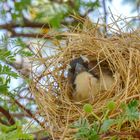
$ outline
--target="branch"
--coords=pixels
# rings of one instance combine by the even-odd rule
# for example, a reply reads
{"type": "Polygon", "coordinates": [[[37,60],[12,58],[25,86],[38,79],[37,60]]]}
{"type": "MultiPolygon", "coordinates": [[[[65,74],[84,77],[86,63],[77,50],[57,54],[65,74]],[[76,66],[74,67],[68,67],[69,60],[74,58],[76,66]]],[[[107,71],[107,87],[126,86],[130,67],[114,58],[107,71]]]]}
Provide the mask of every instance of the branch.
{"type": "Polygon", "coordinates": [[[37,34],[33,33],[35,34],[31,33],[33,34],[23,33],[16,33],[16,32],[12,30],[13,31],[9,31],[12,33],[11,37],[21,37],[34,38],[48,39],[53,39],[59,37],[61,39],[62,38],[67,36],[63,34],[57,34],[59,35],[52,36],[45,34],[37,34]]]}
{"type": "Polygon", "coordinates": [[[9,111],[6,110],[0,106],[0,111],[7,119],[10,125],[14,125],[15,123],[14,119],[13,118],[9,112],[9,111]]]}
{"type": "Polygon", "coordinates": [[[40,34],[29,34],[25,33],[27,34],[21,33],[17,33],[13,31],[10,33],[12,33],[11,37],[22,37],[33,38],[37,38],[48,39],[52,39],[54,37],[48,36],[50,35],[40,34]]]}
{"type": "Polygon", "coordinates": [[[106,2],[105,0],[102,0],[103,8],[104,15],[104,19],[105,27],[104,28],[106,34],[107,32],[107,15],[106,2]]]}
{"type": "MultiPolygon", "coordinates": [[[[0,29],[4,29],[10,31],[10,32],[16,28],[20,27],[18,28],[25,28],[23,27],[28,28],[37,28],[41,29],[46,28],[50,29],[51,27],[52,26],[47,23],[43,23],[33,22],[35,21],[32,22],[26,19],[25,20],[24,18],[23,23],[16,23],[12,22],[3,24],[0,24],[0,29]]],[[[69,25],[74,25],[78,23],[75,19],[74,21],[68,22],[70,21],[66,22],[68,21],[62,21],[61,24],[64,25],[68,26],[69,25]]]]}
{"type": "Polygon", "coordinates": [[[5,24],[1,24],[0,27],[2,29],[10,29],[19,27],[23,27],[36,28],[49,28],[51,27],[47,24],[34,22],[26,21],[25,20],[23,24],[13,23],[13,22],[5,24]]]}
{"type": "Polygon", "coordinates": [[[4,125],[8,125],[6,126],[10,125],[4,120],[3,121],[0,117],[0,123],[4,125]]]}
{"type": "Polygon", "coordinates": [[[53,139],[49,136],[47,136],[40,138],[41,134],[44,134],[42,133],[46,131],[43,130],[41,130],[31,133],[35,136],[34,140],[51,140],[53,139]]]}
{"type": "MultiPolygon", "coordinates": [[[[15,118],[22,119],[20,118],[26,117],[30,118],[30,116],[26,113],[11,113],[11,115],[15,118]]],[[[3,116],[1,112],[0,114],[0,118],[3,116]]]]}
{"type": "Polygon", "coordinates": [[[49,28],[51,27],[47,24],[41,23],[31,22],[27,20],[26,21],[25,19],[23,24],[19,24],[11,22],[12,23],[2,24],[0,25],[0,29],[4,29],[9,31],[9,33],[10,31],[12,35],[10,36],[13,37],[25,37],[29,38],[27,37],[36,38],[40,38],[51,39],[51,36],[42,34],[30,34],[26,33],[28,34],[24,33],[26,34],[22,33],[16,33],[14,30],[14,28],[21,27],[21,28],[23,27],[38,28],[49,28]]]}
{"type": "Polygon", "coordinates": [[[16,95],[18,96],[18,100],[23,99],[25,99],[29,101],[34,101],[34,98],[30,97],[24,97],[20,95],[16,95]]]}
{"type": "MultiPolygon", "coordinates": [[[[44,137],[39,139],[40,140],[53,140],[48,136],[44,137]]],[[[38,138],[33,139],[36,140],[38,140],[38,138]]]]}
{"type": "MultiPolygon", "coordinates": [[[[23,27],[28,28],[51,28],[51,25],[50,25],[46,23],[44,23],[32,22],[26,19],[25,19],[23,23],[16,23],[12,22],[4,24],[0,24],[0,29],[4,29],[9,30],[20,27],[21,28],[25,28],[23,27]]],[[[71,23],[64,21],[62,21],[61,24],[64,25],[75,24],[75,21],[71,22],[71,23]]]]}
{"type": "Polygon", "coordinates": [[[44,125],[33,115],[29,109],[27,109],[22,105],[15,99],[13,97],[14,102],[24,111],[32,118],[42,127],[44,128],[44,125]]]}
{"type": "MultiPolygon", "coordinates": [[[[10,32],[11,33],[11,37],[20,37],[35,38],[50,39],[54,38],[54,36],[52,36],[45,34],[37,33],[39,34],[35,33],[30,33],[32,34],[28,33],[17,33],[15,30],[15,28],[19,27],[22,28],[26,27],[26,28],[30,27],[31,28],[41,28],[39,29],[43,28],[41,29],[46,28],[50,28],[50,25],[48,24],[43,23],[31,22],[25,19],[22,24],[11,22],[12,23],[2,24],[0,25],[0,29],[4,29],[10,32]]],[[[74,25],[78,23],[79,22],[75,20],[71,22],[62,21],[61,24],[64,25],[74,25]]]]}
{"type": "Polygon", "coordinates": [[[140,140],[140,131],[136,131],[132,132],[108,132],[102,135],[101,138],[104,138],[108,136],[116,136],[114,135],[118,136],[122,137],[120,136],[126,136],[124,137],[128,136],[132,136],[134,138],[139,138],[140,140]]]}

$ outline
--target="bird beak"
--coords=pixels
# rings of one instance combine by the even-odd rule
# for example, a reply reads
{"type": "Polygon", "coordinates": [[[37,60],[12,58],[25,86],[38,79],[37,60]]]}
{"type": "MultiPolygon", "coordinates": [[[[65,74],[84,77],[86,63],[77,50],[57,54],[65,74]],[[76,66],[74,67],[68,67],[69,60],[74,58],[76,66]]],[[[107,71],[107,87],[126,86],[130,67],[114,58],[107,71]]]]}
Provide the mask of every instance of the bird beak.
{"type": "Polygon", "coordinates": [[[82,65],[78,63],[77,62],[75,69],[75,73],[77,74],[86,70],[86,68],[82,65]]]}

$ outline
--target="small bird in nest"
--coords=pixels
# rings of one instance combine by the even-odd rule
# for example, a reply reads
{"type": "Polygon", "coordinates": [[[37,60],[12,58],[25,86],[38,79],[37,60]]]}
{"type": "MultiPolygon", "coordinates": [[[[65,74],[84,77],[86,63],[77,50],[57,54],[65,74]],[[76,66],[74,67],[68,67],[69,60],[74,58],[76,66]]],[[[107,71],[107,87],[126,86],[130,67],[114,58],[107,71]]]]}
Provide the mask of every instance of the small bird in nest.
{"type": "Polygon", "coordinates": [[[92,68],[96,66],[97,66],[97,62],[93,61],[90,62],[86,57],[82,56],[80,57],[75,59],[70,62],[68,70],[68,75],[69,81],[73,88],[73,90],[72,97],[74,101],[89,101],[93,102],[96,94],[97,95],[100,92],[107,90],[111,88],[114,82],[114,80],[112,72],[107,68],[102,68],[100,73],[100,71],[99,68],[92,68]]]}

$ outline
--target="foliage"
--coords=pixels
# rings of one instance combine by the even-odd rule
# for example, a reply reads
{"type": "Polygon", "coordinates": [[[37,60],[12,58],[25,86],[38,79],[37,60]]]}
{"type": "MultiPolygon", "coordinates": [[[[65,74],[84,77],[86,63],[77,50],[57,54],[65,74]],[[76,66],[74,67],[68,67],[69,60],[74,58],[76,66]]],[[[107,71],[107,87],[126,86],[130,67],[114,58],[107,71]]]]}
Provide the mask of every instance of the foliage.
{"type": "MultiPolygon", "coordinates": [[[[2,93],[6,93],[8,90],[8,84],[10,83],[11,77],[16,78],[18,77],[18,74],[12,71],[12,67],[11,69],[8,65],[4,65],[0,64],[0,87],[1,91],[0,92],[2,93]]],[[[6,46],[8,44],[8,40],[5,36],[1,38],[1,42],[0,47],[1,45],[0,54],[0,60],[3,62],[11,63],[15,61],[15,57],[11,52],[11,51],[5,49],[4,46],[6,46]]]]}
{"type": "Polygon", "coordinates": [[[7,139],[13,140],[22,139],[26,139],[33,140],[33,135],[29,134],[23,132],[21,125],[18,121],[17,123],[11,126],[0,125],[0,140],[9,140],[7,139]]]}
{"type": "MultiPolygon", "coordinates": [[[[0,50],[0,62],[1,60],[0,67],[0,101],[1,106],[10,112],[13,112],[20,113],[19,109],[16,104],[12,104],[12,98],[16,98],[18,91],[15,95],[14,92],[10,92],[9,87],[10,83],[11,85],[11,80],[19,78],[19,74],[15,71],[13,69],[11,63],[12,65],[15,61],[15,59],[16,55],[21,53],[25,48],[24,43],[22,43],[22,40],[18,39],[13,40],[5,36],[2,36],[0,42],[1,49],[0,50]],[[20,47],[18,50],[18,51],[9,50],[7,49],[9,45],[21,46],[20,47]],[[9,101],[9,100],[11,100],[10,104],[9,101]],[[12,105],[12,106],[10,105],[11,103],[12,105]]],[[[24,133],[21,127],[21,124],[17,123],[16,124],[11,126],[7,126],[2,124],[0,124],[0,140],[9,139],[14,139],[12,140],[19,139],[33,139],[33,137],[31,135],[24,133]]],[[[23,51],[21,56],[29,56],[28,52],[27,50],[27,54],[25,51],[24,55],[23,55],[23,51]]],[[[3,116],[2,119],[5,123],[6,121],[7,123],[6,116],[3,116]]],[[[28,121],[24,121],[24,119],[20,119],[21,123],[23,122],[27,122],[28,121]]],[[[30,102],[30,108],[32,104],[30,102]]],[[[23,88],[23,85],[22,86],[23,88]]]]}
{"type": "MultiPolygon", "coordinates": [[[[95,118],[97,117],[92,116],[96,119],[91,120],[93,121],[89,123],[89,120],[86,118],[81,118],[77,121],[70,127],[74,128],[77,128],[78,130],[74,137],[77,139],[95,140],[99,140],[100,139],[100,135],[107,132],[111,131],[111,127],[114,127],[112,126],[117,125],[119,129],[127,121],[128,121],[132,124],[132,128],[133,126],[132,122],[133,123],[135,121],[139,121],[140,113],[138,109],[139,101],[137,100],[133,100],[128,103],[129,104],[123,103],[122,107],[123,111],[123,112],[119,114],[119,115],[112,119],[109,118],[109,112],[113,109],[115,109],[115,103],[112,101],[111,100],[108,104],[107,102],[106,110],[103,117],[99,120],[95,118]]],[[[86,108],[85,110],[85,107],[90,106],[92,105],[87,104],[89,105],[85,104],[87,105],[84,105],[84,111],[87,113],[91,113],[91,117],[93,114],[93,112],[87,112],[86,108]]]]}
{"type": "Polygon", "coordinates": [[[76,122],[75,123],[72,127],[74,128],[78,128],[78,131],[75,136],[76,139],[82,139],[86,138],[88,140],[99,140],[99,135],[97,133],[97,127],[95,126],[90,126],[90,125],[87,119],[81,119],[81,118],[76,122]]]}
{"type": "Polygon", "coordinates": [[[17,73],[13,72],[10,67],[5,65],[3,67],[0,63],[0,89],[1,89],[0,93],[7,93],[9,87],[8,84],[10,83],[11,77],[16,78],[18,77],[17,73]]]}
{"type": "Polygon", "coordinates": [[[47,22],[53,27],[59,27],[61,22],[67,17],[71,14],[73,14],[75,13],[79,15],[81,11],[81,8],[85,10],[85,11],[89,9],[93,9],[93,10],[100,6],[99,0],[97,0],[94,2],[89,1],[85,2],[84,0],[79,0],[73,1],[75,0],[69,1],[70,0],[62,2],[56,1],[42,1],[36,0],[36,2],[35,2],[31,0],[23,0],[19,1],[2,1],[1,3],[1,7],[4,7],[6,3],[7,8],[2,8],[0,11],[1,15],[4,15],[1,17],[5,18],[9,12],[10,16],[11,14],[11,20],[17,22],[19,22],[21,25],[22,27],[22,23],[26,18],[28,19],[45,23],[47,22]],[[30,16],[27,16],[28,15],[30,16]]]}

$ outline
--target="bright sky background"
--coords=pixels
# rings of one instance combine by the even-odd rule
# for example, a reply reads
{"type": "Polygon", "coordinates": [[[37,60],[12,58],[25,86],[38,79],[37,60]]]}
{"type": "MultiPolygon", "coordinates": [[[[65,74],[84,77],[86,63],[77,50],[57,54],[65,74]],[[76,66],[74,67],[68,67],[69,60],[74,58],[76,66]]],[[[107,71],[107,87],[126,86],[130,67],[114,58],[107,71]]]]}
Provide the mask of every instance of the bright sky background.
{"type": "MultiPolygon", "coordinates": [[[[111,9],[111,11],[115,17],[115,15],[117,16],[121,16],[122,18],[124,17],[128,17],[137,16],[137,13],[136,12],[132,12],[132,8],[133,8],[130,3],[126,4],[123,4],[122,1],[124,0],[113,0],[111,3],[106,0],[107,1],[106,3],[106,7],[109,14],[111,9]]],[[[98,8],[100,9],[95,12],[94,11],[92,16],[92,13],[90,16],[92,20],[96,22],[97,21],[97,17],[100,17],[101,16],[102,8],[98,8]]],[[[113,22],[109,19],[111,18],[108,18],[108,23],[109,23],[113,22]]]]}
{"type": "Polygon", "coordinates": [[[138,14],[136,12],[132,13],[132,8],[133,8],[130,3],[124,5],[122,2],[122,0],[113,0],[112,3],[111,7],[110,5],[111,10],[113,13],[118,15],[122,15],[126,17],[132,16],[136,16],[138,14]]]}

